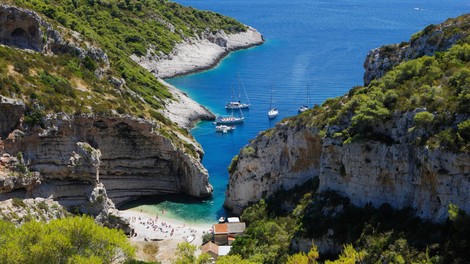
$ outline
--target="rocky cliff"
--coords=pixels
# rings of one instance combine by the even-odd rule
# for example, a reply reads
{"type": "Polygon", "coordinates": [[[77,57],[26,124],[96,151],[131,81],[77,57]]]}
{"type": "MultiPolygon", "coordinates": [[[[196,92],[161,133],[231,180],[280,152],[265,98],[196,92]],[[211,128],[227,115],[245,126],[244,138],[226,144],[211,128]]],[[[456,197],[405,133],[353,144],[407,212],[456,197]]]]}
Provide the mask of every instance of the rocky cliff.
{"type": "Polygon", "coordinates": [[[140,57],[134,54],[131,58],[148,70],[160,78],[169,78],[195,72],[201,71],[213,67],[224,57],[231,51],[247,48],[261,44],[265,41],[263,37],[255,28],[247,27],[247,31],[243,32],[228,34],[221,30],[214,33],[207,30],[198,36],[186,39],[177,45],[170,54],[156,53],[153,48],[148,49],[146,55],[140,57]]]}
{"type": "MultiPolygon", "coordinates": [[[[142,196],[183,193],[197,197],[209,197],[212,193],[207,171],[202,165],[203,150],[186,129],[201,118],[210,119],[214,117],[208,110],[188,98],[185,94],[166,84],[170,93],[163,98],[151,97],[138,91],[133,91],[128,87],[129,81],[116,77],[105,51],[86,42],[81,34],[61,27],[52,26],[49,19],[43,17],[34,11],[7,5],[0,5],[0,42],[5,45],[5,54],[41,54],[35,58],[53,61],[57,57],[63,56],[73,60],[78,56],[78,67],[89,66],[92,71],[96,67],[85,63],[91,58],[97,67],[91,80],[80,80],[81,76],[56,77],[60,71],[51,67],[42,70],[40,64],[32,66],[10,61],[10,83],[20,81],[24,87],[35,87],[35,83],[23,82],[22,75],[40,79],[40,84],[54,85],[54,81],[61,80],[62,93],[74,96],[69,104],[90,99],[113,101],[116,97],[139,101],[140,108],[151,109],[151,117],[139,118],[112,110],[98,113],[90,106],[82,107],[79,112],[88,109],[87,114],[51,111],[41,104],[39,91],[33,94],[15,94],[8,85],[6,92],[15,99],[0,95],[0,201],[12,198],[41,197],[52,198],[68,209],[77,210],[94,215],[107,221],[105,216],[113,211],[115,206],[142,196]],[[80,98],[66,90],[74,88],[80,93],[80,98]],[[98,87],[91,86],[87,81],[98,83],[98,87]],[[158,100],[159,104],[148,105],[158,100]],[[76,83],[77,87],[66,84],[76,83]],[[101,94],[95,97],[96,90],[101,94]]],[[[235,41],[223,44],[216,39],[217,44],[235,49],[245,47],[235,41]]],[[[57,91],[50,88],[46,93],[50,95],[57,91]]],[[[254,45],[248,40],[244,45],[254,45]]],[[[153,91],[159,87],[150,87],[153,91]]]]}
{"type": "Polygon", "coordinates": [[[404,137],[413,124],[412,114],[392,120],[386,127],[394,131],[396,144],[388,144],[380,141],[372,140],[356,143],[343,143],[343,140],[328,136],[322,138],[315,127],[302,126],[285,120],[274,129],[260,135],[242,150],[232,163],[234,167],[229,179],[229,183],[226,194],[225,206],[238,215],[250,204],[271,196],[277,191],[290,189],[314,177],[319,177],[320,181],[319,192],[333,190],[350,199],[353,204],[363,206],[369,203],[377,207],[386,202],[396,208],[410,207],[415,209],[418,216],[436,221],[446,220],[447,214],[447,206],[451,203],[470,213],[469,193],[470,187],[470,156],[466,153],[455,153],[443,150],[431,150],[424,146],[419,148],[413,144],[411,137],[404,137]]]}
{"type": "Polygon", "coordinates": [[[443,23],[436,25],[430,25],[421,31],[412,36],[409,42],[403,42],[399,44],[388,45],[371,50],[367,56],[364,63],[365,72],[364,75],[364,84],[367,85],[373,80],[381,77],[388,71],[402,62],[410,60],[427,55],[428,56],[435,54],[437,52],[448,50],[453,45],[464,39],[469,35],[467,31],[461,29],[469,24],[470,15],[465,15],[458,18],[450,19],[443,23]]]}
{"type": "Polygon", "coordinates": [[[77,53],[81,57],[88,56],[98,62],[103,63],[104,68],[97,69],[97,75],[109,68],[109,60],[107,55],[103,50],[84,41],[78,33],[70,35],[65,39],[60,31],[56,29],[49,23],[34,11],[4,4],[0,4],[0,43],[9,46],[36,51],[48,54],[69,53],[77,53]]]}
{"type": "Polygon", "coordinates": [[[206,197],[211,195],[212,189],[208,182],[208,174],[199,161],[203,152],[198,145],[176,132],[174,134],[187,142],[185,147],[177,146],[161,133],[171,133],[159,125],[145,120],[128,117],[108,117],[53,115],[48,118],[45,128],[35,127],[31,129],[16,130],[8,139],[4,140],[4,152],[13,154],[22,153],[24,162],[30,170],[40,172],[43,176],[42,183],[33,190],[32,197],[53,197],[68,207],[76,205],[78,200],[87,200],[97,183],[102,183],[106,190],[108,197],[117,205],[141,196],[183,192],[198,197],[206,197]],[[22,136],[15,138],[14,134],[22,136]]]}
{"type": "Polygon", "coordinates": [[[314,177],[319,176],[320,168],[320,157],[322,150],[321,138],[318,134],[318,130],[313,128],[301,127],[295,127],[283,122],[277,125],[275,129],[267,131],[260,135],[250,144],[242,149],[240,153],[232,162],[228,188],[226,194],[225,206],[231,209],[234,213],[239,214],[246,206],[259,200],[268,197],[277,191],[283,189],[290,189],[296,185],[300,185],[314,177]]]}
{"type": "MultiPolygon", "coordinates": [[[[468,71],[469,61],[464,52],[470,45],[463,38],[461,43],[453,46],[439,56],[422,57],[402,63],[389,70],[384,76],[364,87],[356,87],[344,96],[328,100],[320,107],[316,107],[298,116],[284,120],[273,129],[261,133],[234,158],[229,168],[230,175],[225,206],[238,214],[250,204],[271,196],[278,190],[287,190],[314,177],[319,177],[319,192],[334,191],[348,198],[354,205],[363,206],[370,204],[377,207],[387,202],[394,208],[413,208],[419,217],[439,222],[446,219],[449,204],[454,204],[464,211],[470,212],[469,194],[470,186],[470,132],[466,132],[470,124],[470,114],[465,99],[470,95],[470,90],[450,80],[457,80],[462,73],[468,71]],[[428,94],[428,88],[437,92],[428,94]],[[433,82],[432,89],[428,82],[433,82]]],[[[452,20],[466,23],[455,26],[453,32],[459,36],[451,36],[447,39],[457,39],[468,32],[468,15],[452,20]]],[[[399,50],[392,57],[402,56],[399,50]]],[[[420,53],[412,56],[418,57],[426,54],[420,53]]]]}

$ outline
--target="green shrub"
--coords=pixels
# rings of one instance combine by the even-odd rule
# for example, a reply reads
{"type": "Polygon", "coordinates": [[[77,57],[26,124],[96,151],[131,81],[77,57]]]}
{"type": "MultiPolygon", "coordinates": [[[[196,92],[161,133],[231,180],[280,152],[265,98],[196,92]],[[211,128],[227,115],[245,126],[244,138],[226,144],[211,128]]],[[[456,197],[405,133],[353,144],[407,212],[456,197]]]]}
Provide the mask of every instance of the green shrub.
{"type": "Polygon", "coordinates": [[[18,207],[25,208],[26,206],[26,205],[22,199],[18,198],[12,198],[12,205],[16,207],[18,207]]]}
{"type": "Polygon", "coordinates": [[[228,170],[229,174],[233,174],[237,168],[238,162],[238,158],[239,156],[237,155],[233,157],[230,164],[229,165],[228,170]]]}
{"type": "Polygon", "coordinates": [[[416,126],[422,128],[426,129],[430,128],[431,125],[434,119],[434,115],[426,111],[421,112],[417,113],[416,113],[414,117],[414,122],[416,126]]]}
{"type": "Polygon", "coordinates": [[[249,156],[255,153],[255,149],[254,148],[250,146],[245,146],[247,147],[242,148],[241,153],[245,156],[249,156]]]}

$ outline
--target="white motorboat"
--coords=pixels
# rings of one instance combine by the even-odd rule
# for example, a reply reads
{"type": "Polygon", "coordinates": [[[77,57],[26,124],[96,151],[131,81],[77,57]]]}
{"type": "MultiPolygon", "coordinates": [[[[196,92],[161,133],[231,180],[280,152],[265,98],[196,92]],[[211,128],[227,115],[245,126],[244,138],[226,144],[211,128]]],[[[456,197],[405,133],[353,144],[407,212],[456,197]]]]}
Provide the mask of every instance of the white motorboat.
{"type": "Polygon", "coordinates": [[[235,126],[219,125],[217,126],[216,127],[216,132],[220,132],[225,133],[233,131],[235,128],[235,126]]]}

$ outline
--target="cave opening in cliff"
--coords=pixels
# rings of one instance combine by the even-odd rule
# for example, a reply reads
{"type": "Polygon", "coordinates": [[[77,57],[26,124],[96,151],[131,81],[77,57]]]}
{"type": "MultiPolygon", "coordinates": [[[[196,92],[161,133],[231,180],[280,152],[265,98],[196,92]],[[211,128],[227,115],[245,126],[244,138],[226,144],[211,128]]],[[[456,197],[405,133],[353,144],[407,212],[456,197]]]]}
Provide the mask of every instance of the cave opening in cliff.
{"type": "Polygon", "coordinates": [[[11,44],[19,48],[28,49],[34,49],[30,43],[29,38],[29,37],[26,31],[21,28],[16,28],[11,34],[11,44]]]}

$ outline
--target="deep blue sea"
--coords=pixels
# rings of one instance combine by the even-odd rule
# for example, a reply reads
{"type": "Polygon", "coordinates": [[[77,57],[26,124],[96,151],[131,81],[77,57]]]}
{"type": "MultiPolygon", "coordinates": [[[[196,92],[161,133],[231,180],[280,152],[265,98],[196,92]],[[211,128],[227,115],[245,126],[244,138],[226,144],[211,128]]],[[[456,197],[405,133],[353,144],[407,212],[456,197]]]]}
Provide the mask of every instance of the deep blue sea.
{"type": "Polygon", "coordinates": [[[244,111],[245,123],[237,127],[233,133],[217,134],[211,122],[201,122],[191,132],[203,147],[205,152],[203,163],[210,173],[210,181],[214,188],[213,200],[200,202],[177,196],[169,200],[160,200],[152,199],[140,202],[148,205],[139,207],[147,211],[166,210],[167,216],[195,222],[208,221],[213,222],[226,213],[223,208],[224,193],[228,180],[227,168],[232,158],[245,145],[261,131],[271,127],[283,118],[297,114],[297,110],[300,105],[307,103],[307,82],[312,103],[320,104],[326,99],[344,94],[354,86],[363,84],[363,63],[368,51],[382,45],[407,41],[411,35],[429,24],[437,24],[450,17],[454,17],[470,12],[470,2],[466,0],[421,0],[417,1],[381,0],[270,0],[179,0],[178,3],[204,10],[210,10],[232,17],[259,30],[267,41],[261,46],[231,53],[218,66],[211,70],[179,78],[167,80],[216,114],[226,114],[224,107],[232,92],[232,86],[237,87],[237,73],[241,77],[252,106],[249,111],[244,111]],[[273,104],[280,110],[280,115],[270,122],[267,117],[271,90],[273,90],[273,104]]]}

